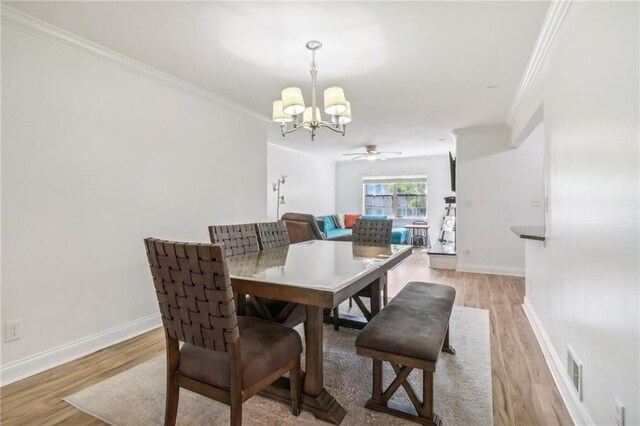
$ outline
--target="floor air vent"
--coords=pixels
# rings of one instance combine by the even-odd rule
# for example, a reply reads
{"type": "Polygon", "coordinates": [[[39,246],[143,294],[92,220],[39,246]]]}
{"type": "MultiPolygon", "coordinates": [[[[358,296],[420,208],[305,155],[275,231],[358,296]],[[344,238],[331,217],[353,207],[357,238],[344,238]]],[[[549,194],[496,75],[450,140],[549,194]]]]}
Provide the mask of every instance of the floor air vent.
{"type": "Polygon", "coordinates": [[[575,355],[575,354],[571,347],[567,344],[567,372],[572,384],[574,389],[578,396],[580,401],[582,401],[582,364],[575,355]]]}

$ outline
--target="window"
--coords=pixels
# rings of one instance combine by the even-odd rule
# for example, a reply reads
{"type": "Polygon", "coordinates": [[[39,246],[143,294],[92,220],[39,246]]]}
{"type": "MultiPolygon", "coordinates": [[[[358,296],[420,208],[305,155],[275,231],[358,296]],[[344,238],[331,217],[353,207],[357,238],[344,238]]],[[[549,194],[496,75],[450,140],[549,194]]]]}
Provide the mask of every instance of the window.
{"type": "Polygon", "coordinates": [[[363,186],[364,206],[364,215],[385,215],[391,217],[414,218],[426,218],[427,214],[427,206],[426,202],[427,190],[426,176],[418,177],[378,177],[364,178],[363,186]]]}

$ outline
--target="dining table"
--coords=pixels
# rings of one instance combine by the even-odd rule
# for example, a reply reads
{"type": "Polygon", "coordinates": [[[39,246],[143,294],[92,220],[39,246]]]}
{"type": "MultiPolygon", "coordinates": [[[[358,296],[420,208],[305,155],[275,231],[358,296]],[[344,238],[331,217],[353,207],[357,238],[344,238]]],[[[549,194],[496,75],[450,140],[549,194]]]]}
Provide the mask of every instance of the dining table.
{"type": "MultiPolygon", "coordinates": [[[[302,408],[310,412],[317,418],[333,424],[340,424],[346,414],[345,408],[324,388],[323,359],[323,310],[335,308],[367,286],[372,285],[371,313],[374,317],[381,309],[381,285],[387,273],[410,255],[412,247],[408,245],[390,245],[373,246],[356,244],[348,241],[313,240],[240,255],[232,256],[227,259],[233,290],[238,300],[245,300],[246,296],[260,298],[269,298],[288,302],[285,310],[292,310],[300,304],[306,307],[306,318],[304,323],[305,359],[302,399],[302,408]]],[[[289,378],[281,377],[261,394],[282,401],[290,401],[289,378]]]]}

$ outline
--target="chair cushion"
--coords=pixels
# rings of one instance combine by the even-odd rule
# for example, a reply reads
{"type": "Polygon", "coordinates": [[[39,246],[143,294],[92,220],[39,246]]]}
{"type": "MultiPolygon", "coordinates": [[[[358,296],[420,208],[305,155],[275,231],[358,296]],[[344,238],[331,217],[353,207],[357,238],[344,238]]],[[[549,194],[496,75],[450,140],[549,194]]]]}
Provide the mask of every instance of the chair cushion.
{"type": "MultiPolygon", "coordinates": [[[[283,325],[261,319],[246,317],[238,317],[243,375],[243,388],[249,387],[301,354],[302,350],[301,338],[296,331],[283,325]]],[[[229,389],[231,380],[228,354],[202,348],[185,342],[180,349],[180,360],[178,371],[186,376],[205,383],[229,389]]]]}
{"type": "Polygon", "coordinates": [[[356,346],[364,347],[375,350],[432,362],[436,362],[443,343],[456,294],[455,289],[449,286],[429,283],[411,282],[371,320],[356,338],[356,346]]]}

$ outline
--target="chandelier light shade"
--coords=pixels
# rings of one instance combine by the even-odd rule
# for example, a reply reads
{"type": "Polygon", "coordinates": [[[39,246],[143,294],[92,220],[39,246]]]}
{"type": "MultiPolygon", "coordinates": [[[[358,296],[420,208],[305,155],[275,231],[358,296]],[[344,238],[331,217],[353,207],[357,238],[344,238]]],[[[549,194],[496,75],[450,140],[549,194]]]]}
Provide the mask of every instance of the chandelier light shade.
{"type": "Polygon", "coordinates": [[[351,109],[350,102],[346,100],[346,106],[347,106],[346,110],[342,113],[340,115],[338,119],[339,124],[344,125],[345,125],[351,122],[351,109]]]}
{"type": "Polygon", "coordinates": [[[303,123],[312,122],[320,122],[321,120],[321,115],[320,110],[317,106],[316,109],[316,118],[312,117],[312,107],[307,107],[304,112],[303,115],[303,123]]]}
{"type": "Polygon", "coordinates": [[[282,100],[274,100],[273,103],[273,116],[272,114],[273,121],[280,123],[288,123],[292,121],[292,117],[290,115],[283,113],[283,107],[282,100]]]}
{"type": "Polygon", "coordinates": [[[301,89],[297,87],[289,87],[282,90],[282,97],[283,113],[290,115],[297,115],[303,112],[305,108],[304,100],[301,89]]]}
{"type": "Polygon", "coordinates": [[[339,115],[345,111],[346,111],[347,107],[346,101],[343,89],[340,87],[331,87],[324,90],[324,98],[325,112],[330,115],[339,115]]]}
{"type": "Polygon", "coordinates": [[[280,124],[283,137],[301,128],[309,129],[311,136],[311,140],[314,140],[318,128],[326,128],[344,136],[347,124],[351,122],[351,105],[346,99],[343,88],[336,86],[325,89],[324,94],[324,112],[331,117],[329,122],[323,122],[317,100],[317,90],[316,86],[317,68],[315,60],[316,51],[323,47],[319,41],[309,41],[305,46],[312,52],[311,73],[311,105],[306,108],[301,89],[297,87],[288,87],[281,91],[281,99],[273,101],[273,121],[280,124]]]}

